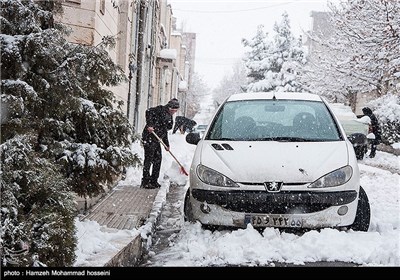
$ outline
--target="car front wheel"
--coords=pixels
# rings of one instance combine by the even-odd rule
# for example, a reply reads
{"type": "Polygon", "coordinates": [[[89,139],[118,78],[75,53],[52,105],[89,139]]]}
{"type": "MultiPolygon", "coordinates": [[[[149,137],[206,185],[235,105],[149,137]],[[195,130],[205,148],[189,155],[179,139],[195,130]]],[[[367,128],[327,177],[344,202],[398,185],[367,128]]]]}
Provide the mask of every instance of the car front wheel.
{"type": "Polygon", "coordinates": [[[357,210],[356,211],[356,215],[354,223],[349,228],[355,231],[363,231],[367,232],[370,224],[370,206],[368,198],[366,193],[362,187],[360,185],[360,187],[357,210]]]}
{"type": "Polygon", "coordinates": [[[192,208],[190,202],[190,190],[188,189],[185,196],[184,205],[184,219],[185,221],[194,222],[194,220],[192,212],[192,208]]]}

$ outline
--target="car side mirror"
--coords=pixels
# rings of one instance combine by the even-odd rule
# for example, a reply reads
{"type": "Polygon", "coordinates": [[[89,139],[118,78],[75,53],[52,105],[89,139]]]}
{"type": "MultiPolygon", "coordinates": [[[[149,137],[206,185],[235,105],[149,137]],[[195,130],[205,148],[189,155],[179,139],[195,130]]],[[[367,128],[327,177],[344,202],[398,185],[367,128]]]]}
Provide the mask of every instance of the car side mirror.
{"type": "Polygon", "coordinates": [[[199,133],[191,132],[186,135],[186,142],[190,144],[197,145],[198,143],[201,139],[200,135],[199,133]]]}

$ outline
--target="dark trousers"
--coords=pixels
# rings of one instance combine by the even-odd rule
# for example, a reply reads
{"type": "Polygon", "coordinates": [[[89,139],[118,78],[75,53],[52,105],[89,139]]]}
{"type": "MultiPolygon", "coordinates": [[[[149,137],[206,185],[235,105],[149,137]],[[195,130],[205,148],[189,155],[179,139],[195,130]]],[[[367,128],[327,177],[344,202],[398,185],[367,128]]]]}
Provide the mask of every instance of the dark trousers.
{"type": "Polygon", "coordinates": [[[380,142],[377,140],[371,140],[370,143],[371,143],[371,147],[370,156],[375,156],[377,148],[377,146],[380,142]]]}
{"type": "Polygon", "coordinates": [[[154,183],[158,181],[161,165],[162,157],[162,153],[161,146],[159,142],[152,142],[144,144],[144,160],[143,173],[142,182],[147,183],[154,183]],[[151,170],[151,175],[150,172],[150,168],[151,170]]]}

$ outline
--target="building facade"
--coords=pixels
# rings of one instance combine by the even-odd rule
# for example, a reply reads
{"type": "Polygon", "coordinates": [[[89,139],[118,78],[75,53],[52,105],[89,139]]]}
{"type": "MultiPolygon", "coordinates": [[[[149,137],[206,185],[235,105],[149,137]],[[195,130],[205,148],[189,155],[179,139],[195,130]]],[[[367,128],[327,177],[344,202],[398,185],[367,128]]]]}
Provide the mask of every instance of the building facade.
{"type": "Polygon", "coordinates": [[[178,114],[184,115],[186,94],[194,67],[195,39],[195,34],[178,32],[175,28],[172,6],[165,0],[66,0],[63,4],[65,12],[56,19],[70,27],[72,31],[68,38],[70,42],[92,46],[99,44],[104,36],[115,36],[117,40],[116,48],[108,50],[112,60],[123,69],[128,80],[117,87],[110,88],[118,100],[124,103],[123,109],[130,123],[134,126],[136,133],[141,133],[145,123],[145,112],[147,108],[167,103],[173,97],[178,98],[183,106],[178,114]],[[187,45],[190,45],[190,51],[187,51],[187,45]],[[182,39],[188,37],[192,39],[182,39]]]}

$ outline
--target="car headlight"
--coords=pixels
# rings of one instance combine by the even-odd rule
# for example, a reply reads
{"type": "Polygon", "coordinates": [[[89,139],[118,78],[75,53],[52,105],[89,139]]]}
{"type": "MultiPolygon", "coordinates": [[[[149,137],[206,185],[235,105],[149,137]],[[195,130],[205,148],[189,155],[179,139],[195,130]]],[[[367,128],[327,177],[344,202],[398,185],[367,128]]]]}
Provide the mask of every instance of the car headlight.
{"type": "Polygon", "coordinates": [[[342,185],[348,181],[352,177],[353,171],[351,166],[346,166],[325,175],[309,185],[308,188],[320,188],[333,187],[337,186],[342,185]]]}
{"type": "Polygon", "coordinates": [[[225,187],[239,187],[234,181],[225,176],[218,172],[203,165],[198,165],[197,170],[197,175],[201,181],[207,184],[216,186],[225,187]]]}

